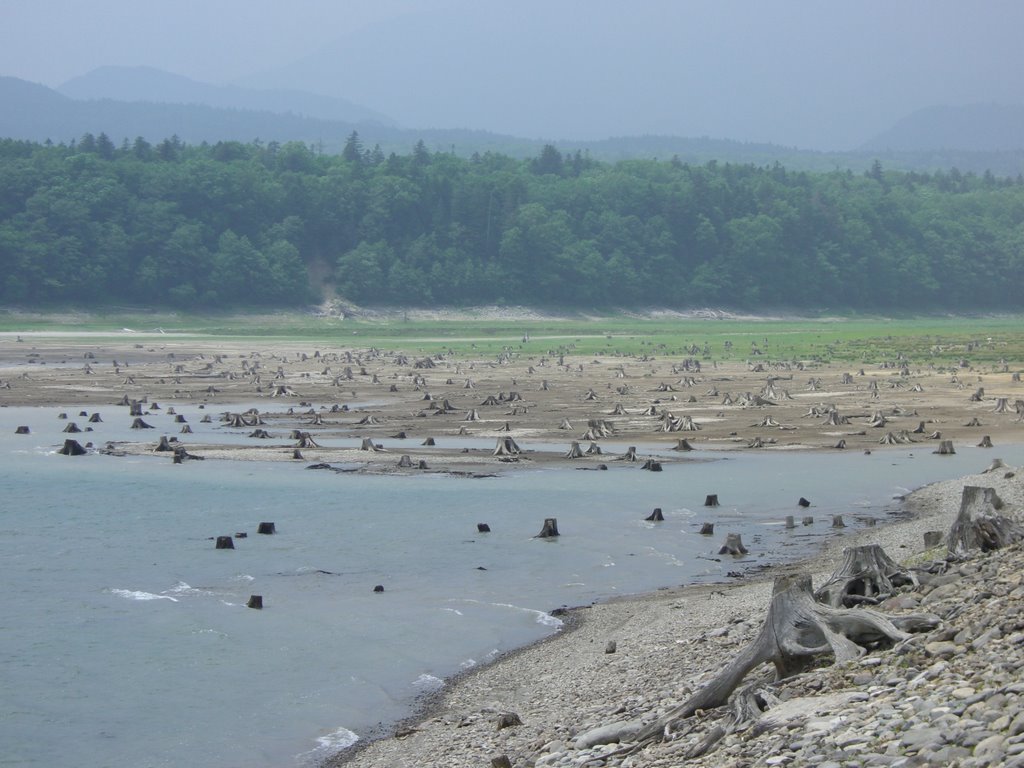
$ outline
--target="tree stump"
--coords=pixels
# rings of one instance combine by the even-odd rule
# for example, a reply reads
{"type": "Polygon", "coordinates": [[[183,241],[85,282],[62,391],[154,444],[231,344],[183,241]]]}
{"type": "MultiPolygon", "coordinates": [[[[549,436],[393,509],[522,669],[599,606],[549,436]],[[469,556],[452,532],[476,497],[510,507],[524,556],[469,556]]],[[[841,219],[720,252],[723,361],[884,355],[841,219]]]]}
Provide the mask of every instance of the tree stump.
{"type": "Polygon", "coordinates": [[[704,504],[705,507],[715,507],[719,506],[719,502],[717,494],[711,494],[706,496],[704,504]]]}
{"type": "Polygon", "coordinates": [[[845,524],[843,520],[842,515],[837,514],[832,516],[832,528],[844,528],[845,524]]]}
{"type": "Polygon", "coordinates": [[[396,465],[400,468],[412,468],[412,463],[411,459],[409,455],[402,455],[400,459],[396,465]]]}
{"type": "Polygon", "coordinates": [[[247,602],[247,607],[249,608],[261,610],[263,607],[263,600],[262,595],[251,595],[247,602]]]}
{"type": "Polygon", "coordinates": [[[699,532],[701,535],[705,535],[709,536],[714,534],[714,523],[704,522],[699,532]]]}
{"type": "Polygon", "coordinates": [[[901,586],[916,585],[916,580],[912,573],[891,559],[878,544],[852,547],[844,549],[844,560],[834,573],[815,593],[815,600],[835,608],[850,608],[864,604],[876,604],[889,597],[901,586]]]}
{"type": "Polygon", "coordinates": [[[102,419],[99,413],[93,413],[88,419],[88,423],[102,423],[102,419]]]}
{"type": "Polygon", "coordinates": [[[560,534],[557,527],[557,518],[545,518],[541,532],[534,538],[547,538],[558,537],[560,534]]]}
{"type": "Polygon", "coordinates": [[[130,428],[133,429],[152,429],[153,427],[144,421],[141,417],[136,417],[133,421],[130,428]]]}
{"type": "Polygon", "coordinates": [[[485,523],[477,523],[477,531],[480,533],[487,533],[491,532],[489,524],[485,523]]]}
{"type": "Polygon", "coordinates": [[[436,446],[436,440],[432,437],[427,437],[420,445],[427,446],[436,446]]]}
{"type": "Polygon", "coordinates": [[[259,534],[268,535],[272,535],[276,533],[276,527],[274,522],[261,522],[258,524],[257,533],[259,534]]]}
{"type": "Polygon", "coordinates": [[[806,508],[811,506],[811,503],[805,497],[800,497],[797,504],[801,507],[806,508]]]}
{"type": "Polygon", "coordinates": [[[30,428],[27,426],[17,426],[14,434],[21,435],[26,435],[30,434],[30,428]]]}
{"type": "Polygon", "coordinates": [[[635,446],[629,446],[625,454],[620,458],[625,461],[634,462],[638,461],[638,459],[635,446]]]}
{"type": "Polygon", "coordinates": [[[950,554],[956,557],[964,557],[972,550],[980,549],[982,553],[1001,548],[1024,539],[1024,527],[1007,517],[997,513],[1004,505],[994,489],[989,487],[965,486],[962,493],[960,510],[947,535],[947,544],[950,554]]]}
{"type": "Polygon", "coordinates": [[[813,516],[804,516],[801,521],[802,525],[806,527],[814,524],[814,520],[813,516]]]}
{"type": "Polygon", "coordinates": [[[581,458],[584,454],[578,442],[576,441],[572,441],[570,448],[566,454],[565,454],[564,458],[569,459],[581,458]]]}
{"type": "Polygon", "coordinates": [[[76,440],[70,439],[66,439],[62,448],[58,452],[59,454],[69,456],[77,456],[86,454],[86,449],[81,446],[76,440]]]}
{"type": "MultiPolygon", "coordinates": [[[[816,603],[811,592],[811,580],[809,574],[797,574],[791,577],[779,577],[775,583],[774,592],[764,624],[757,638],[745,648],[713,679],[681,705],[643,728],[634,739],[641,744],[661,740],[675,723],[702,710],[707,711],[724,705],[749,672],[767,662],[772,662],[780,679],[802,671],[814,656],[831,654],[838,664],[864,655],[863,645],[885,642],[891,644],[911,637],[885,615],[866,609],[837,609],[816,603]]],[[[920,619],[914,628],[935,627],[926,617],[906,617],[920,619]]],[[[739,712],[751,712],[740,707],[739,712]]]]}
{"type": "Polygon", "coordinates": [[[65,433],[79,433],[83,431],[79,428],[75,422],[69,422],[66,426],[62,431],[65,433]]]}
{"type": "Polygon", "coordinates": [[[952,440],[941,440],[938,448],[932,453],[939,455],[952,455],[956,453],[953,444],[952,440]]]}
{"type": "Polygon", "coordinates": [[[645,521],[664,521],[664,518],[662,510],[660,507],[656,507],[650,515],[645,518],[645,521]]]}
{"type": "Polygon", "coordinates": [[[719,555],[727,554],[735,556],[748,554],[749,550],[743,545],[740,534],[736,533],[728,533],[726,539],[726,541],[718,551],[719,555]]]}
{"type": "Polygon", "coordinates": [[[926,531],[923,535],[924,545],[927,550],[933,549],[941,545],[945,537],[941,531],[926,531]]]}
{"type": "Polygon", "coordinates": [[[680,438],[675,446],[672,447],[671,450],[678,451],[692,451],[693,449],[692,445],[684,438],[680,438]]]}
{"type": "Polygon", "coordinates": [[[785,519],[785,529],[791,529],[795,528],[795,521],[794,516],[788,515],[785,519]]]}
{"type": "Polygon", "coordinates": [[[216,539],[215,548],[219,550],[222,549],[234,549],[234,543],[231,536],[218,536],[216,539]]]}
{"type": "Polygon", "coordinates": [[[977,447],[982,448],[990,448],[994,447],[989,435],[984,435],[981,440],[977,447]]]}
{"type": "Polygon", "coordinates": [[[170,444],[166,435],[162,436],[155,450],[155,451],[160,452],[171,452],[175,449],[170,444]]]}
{"type": "Polygon", "coordinates": [[[642,469],[654,472],[659,472],[663,471],[661,463],[652,459],[648,459],[642,466],[642,469]]]}

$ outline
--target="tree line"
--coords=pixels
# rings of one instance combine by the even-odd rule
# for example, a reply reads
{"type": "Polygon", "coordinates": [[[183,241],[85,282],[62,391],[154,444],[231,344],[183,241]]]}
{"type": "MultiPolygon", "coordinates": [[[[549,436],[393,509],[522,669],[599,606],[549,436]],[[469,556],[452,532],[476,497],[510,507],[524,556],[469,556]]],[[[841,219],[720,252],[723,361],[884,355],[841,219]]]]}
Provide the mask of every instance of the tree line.
{"type": "Polygon", "coordinates": [[[567,308],[698,307],[878,310],[1020,309],[1024,302],[1024,180],[951,171],[929,173],[885,171],[878,162],[867,172],[796,173],[784,167],[646,160],[605,163],[549,145],[526,161],[491,152],[464,159],[417,144],[404,156],[364,146],[354,132],[339,155],[324,154],[302,143],[223,142],[187,146],[174,136],[154,145],[141,138],[116,145],[102,133],[65,145],[0,139],[0,301],[13,304],[123,304],[183,307],[302,306],[320,298],[324,283],[353,303],[415,306],[508,303],[567,308]]]}

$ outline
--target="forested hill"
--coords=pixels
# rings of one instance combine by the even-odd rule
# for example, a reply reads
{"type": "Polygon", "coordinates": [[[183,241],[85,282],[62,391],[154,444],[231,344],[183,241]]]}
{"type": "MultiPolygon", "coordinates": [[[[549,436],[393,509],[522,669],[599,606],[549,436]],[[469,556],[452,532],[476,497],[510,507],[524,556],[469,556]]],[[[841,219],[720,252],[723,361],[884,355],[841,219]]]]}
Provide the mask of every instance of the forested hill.
{"type": "Polygon", "coordinates": [[[330,280],[339,295],[356,302],[405,305],[506,303],[573,308],[718,306],[751,309],[973,310],[1024,309],[1024,180],[948,172],[929,174],[888,172],[878,165],[866,174],[791,172],[782,167],[636,160],[607,165],[548,146],[530,161],[490,153],[468,159],[428,151],[422,143],[402,157],[363,147],[353,134],[340,155],[319,155],[300,143],[185,145],[175,139],[115,146],[106,136],[86,136],[72,147],[0,140],[0,301],[13,304],[50,303],[197,306],[297,306],[320,299],[322,285],[310,283],[309,274],[330,280]]]}

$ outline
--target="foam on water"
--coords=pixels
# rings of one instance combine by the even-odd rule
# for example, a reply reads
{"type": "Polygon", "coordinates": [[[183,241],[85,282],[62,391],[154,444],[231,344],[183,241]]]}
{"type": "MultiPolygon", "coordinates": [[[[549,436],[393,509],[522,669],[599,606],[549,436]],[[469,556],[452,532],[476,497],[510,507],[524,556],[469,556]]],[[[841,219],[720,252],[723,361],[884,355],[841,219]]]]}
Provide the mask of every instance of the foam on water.
{"type": "Polygon", "coordinates": [[[412,684],[414,688],[423,691],[433,691],[442,688],[445,684],[442,679],[433,675],[424,672],[415,679],[412,684]]]}
{"type": "Polygon", "coordinates": [[[140,601],[161,600],[168,600],[174,602],[178,602],[177,598],[167,595],[161,595],[142,591],[122,589],[109,589],[109,593],[128,599],[140,601]]]}
{"type": "Polygon", "coordinates": [[[359,741],[359,736],[347,728],[341,727],[325,735],[316,738],[317,747],[309,751],[295,756],[295,762],[302,766],[318,766],[330,757],[350,747],[359,741]]]}

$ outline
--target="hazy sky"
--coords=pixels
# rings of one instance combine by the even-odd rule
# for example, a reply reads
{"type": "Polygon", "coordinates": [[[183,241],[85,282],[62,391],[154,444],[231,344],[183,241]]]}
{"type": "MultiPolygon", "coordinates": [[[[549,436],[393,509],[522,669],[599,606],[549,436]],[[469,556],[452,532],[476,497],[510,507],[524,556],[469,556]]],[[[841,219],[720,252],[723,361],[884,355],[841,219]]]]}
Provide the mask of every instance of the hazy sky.
{"type": "Polygon", "coordinates": [[[550,140],[658,133],[729,138],[825,149],[851,149],[917,108],[939,104],[1024,103],[1024,0],[630,0],[165,0],[0,0],[0,73],[54,86],[103,64],[148,65],[209,82],[300,88],[344,97],[390,115],[406,127],[469,127],[550,140]]]}

